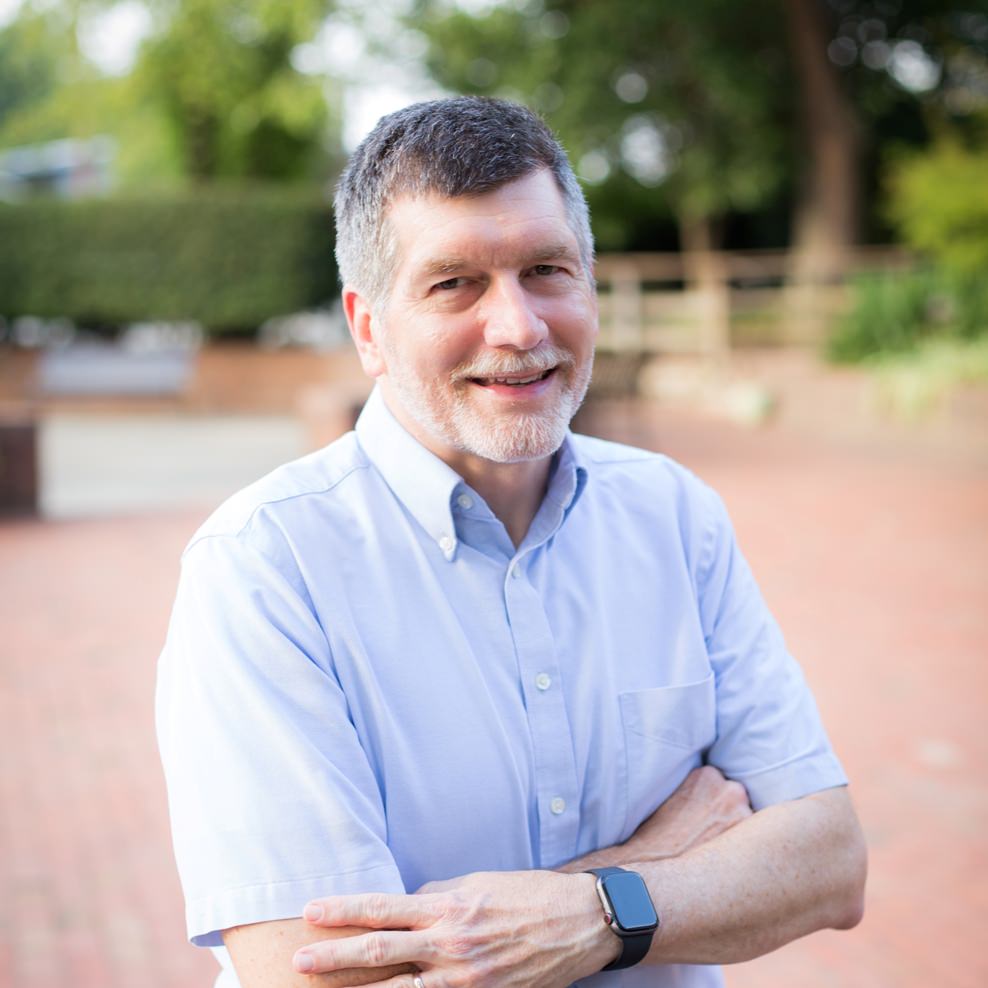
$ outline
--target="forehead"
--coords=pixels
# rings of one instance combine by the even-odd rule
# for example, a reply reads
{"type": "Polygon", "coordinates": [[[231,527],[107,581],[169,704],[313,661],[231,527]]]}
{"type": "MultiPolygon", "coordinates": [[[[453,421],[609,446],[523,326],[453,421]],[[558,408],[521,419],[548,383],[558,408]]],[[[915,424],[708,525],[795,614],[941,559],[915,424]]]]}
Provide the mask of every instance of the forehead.
{"type": "Polygon", "coordinates": [[[459,258],[476,263],[509,263],[528,252],[537,251],[544,253],[547,247],[555,245],[574,255],[578,254],[577,239],[570,226],[564,200],[553,176],[548,170],[538,170],[486,193],[474,196],[445,197],[435,193],[398,197],[389,207],[386,216],[397,246],[398,276],[406,275],[425,265],[433,265],[437,258],[459,258]]]}

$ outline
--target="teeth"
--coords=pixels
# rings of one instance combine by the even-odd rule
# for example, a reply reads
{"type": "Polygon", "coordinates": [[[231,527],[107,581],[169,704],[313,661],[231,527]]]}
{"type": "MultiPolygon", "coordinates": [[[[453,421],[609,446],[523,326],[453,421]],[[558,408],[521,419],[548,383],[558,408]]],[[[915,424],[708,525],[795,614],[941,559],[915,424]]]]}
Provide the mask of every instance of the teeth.
{"type": "Polygon", "coordinates": [[[514,385],[519,386],[533,383],[542,379],[547,372],[542,372],[526,378],[517,378],[497,377],[484,379],[484,384],[489,384],[493,383],[507,385],[514,385]]]}

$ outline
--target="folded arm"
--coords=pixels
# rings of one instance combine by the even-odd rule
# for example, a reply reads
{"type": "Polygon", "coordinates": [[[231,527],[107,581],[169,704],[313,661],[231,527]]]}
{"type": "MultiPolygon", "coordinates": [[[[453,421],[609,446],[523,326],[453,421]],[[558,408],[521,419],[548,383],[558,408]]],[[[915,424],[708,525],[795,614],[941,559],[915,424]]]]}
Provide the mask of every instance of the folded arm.
{"type": "MultiPolygon", "coordinates": [[[[626,844],[605,849],[562,867],[561,871],[582,872],[585,868],[609,865],[634,858],[655,861],[672,858],[708,840],[752,814],[745,791],[739,784],[728,782],[714,769],[706,766],[691,773],[675,793],[649,818],[626,844]]],[[[418,970],[418,966],[408,963],[383,967],[361,965],[308,976],[292,970],[293,958],[302,947],[371,932],[372,924],[328,927],[313,925],[300,918],[245,925],[224,931],[224,942],[230,952],[243,988],[288,988],[317,985],[321,988],[342,988],[382,982],[389,977],[418,970]]],[[[432,883],[419,891],[424,894],[459,884],[458,880],[450,883],[432,883]]],[[[596,897],[591,903],[595,921],[600,918],[596,897]]],[[[560,888],[570,884],[560,880],[560,888]]],[[[483,884],[487,879],[476,877],[483,884]]]]}
{"type": "Polygon", "coordinates": [[[632,859],[625,865],[643,873],[663,922],[646,961],[655,963],[731,963],[759,956],[816,930],[826,928],[846,929],[855,926],[862,916],[866,858],[863,838],[846,789],[836,788],[766,808],[739,825],[675,858],[637,863],[632,859]]]}
{"type": "MultiPolygon", "coordinates": [[[[861,916],[865,865],[864,843],[846,790],[838,788],[775,806],[754,815],[729,810],[720,826],[701,811],[706,800],[695,793],[673,798],[625,844],[573,862],[561,872],[536,871],[477,874],[428,886],[415,896],[339,896],[316,901],[321,914],[315,922],[326,931],[357,925],[373,932],[314,944],[294,956],[295,967],[316,973],[408,963],[421,971],[426,988],[452,983],[558,987],[597,972],[618,953],[618,941],[603,922],[592,876],[581,873],[586,866],[621,865],[638,870],[646,880],[662,921],[646,963],[722,963],[749,959],[822,927],[852,927],[861,916]]],[[[411,988],[411,976],[390,981],[380,971],[374,984],[411,988]]],[[[711,781],[708,768],[700,781],[711,781]]],[[[727,794],[737,802],[737,788],[727,794]]]]}
{"type": "MultiPolygon", "coordinates": [[[[675,815],[655,814],[627,844],[597,852],[566,865],[567,871],[581,871],[588,867],[619,866],[638,871],[646,879],[662,923],[645,963],[732,963],[758,956],[820,928],[851,928],[861,919],[866,863],[865,845],[847,790],[842,786],[767,808],[747,819],[741,827],[719,826],[716,814],[704,819],[693,795],[675,815]],[[660,849],[676,842],[673,829],[690,813],[692,826],[709,826],[703,839],[690,838],[687,828],[681,852],[670,856],[660,849]]],[[[729,784],[708,786],[724,808],[724,819],[730,819],[732,793],[726,791],[729,784]]],[[[669,802],[682,799],[681,790],[669,802]]]]}

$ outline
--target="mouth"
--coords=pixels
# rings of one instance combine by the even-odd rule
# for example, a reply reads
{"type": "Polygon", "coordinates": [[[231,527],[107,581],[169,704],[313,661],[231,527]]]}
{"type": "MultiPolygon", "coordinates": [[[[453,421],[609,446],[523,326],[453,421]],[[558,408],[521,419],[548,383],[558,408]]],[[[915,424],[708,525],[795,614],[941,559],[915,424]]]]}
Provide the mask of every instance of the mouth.
{"type": "Polygon", "coordinates": [[[474,377],[468,378],[473,383],[485,387],[501,386],[512,388],[521,388],[544,381],[555,372],[556,368],[552,367],[544,371],[524,376],[513,374],[488,377],[474,377]]]}

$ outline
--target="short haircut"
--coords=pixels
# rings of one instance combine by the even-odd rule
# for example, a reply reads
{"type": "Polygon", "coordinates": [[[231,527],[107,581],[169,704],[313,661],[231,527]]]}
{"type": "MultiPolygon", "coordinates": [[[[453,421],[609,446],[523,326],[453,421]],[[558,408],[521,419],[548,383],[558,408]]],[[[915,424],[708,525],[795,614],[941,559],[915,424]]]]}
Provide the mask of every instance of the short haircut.
{"type": "Polygon", "coordinates": [[[593,242],[586,200],[562,147],[546,124],[533,111],[510,101],[479,97],[456,97],[415,104],[383,117],[355,151],[338,184],[335,197],[336,257],[341,279],[376,304],[387,298],[397,261],[395,244],[386,221],[387,207],[399,196],[437,194],[448,198],[481,195],[544,168],[549,169],[560,189],[571,229],[577,238],[581,261],[589,276],[593,263],[593,242]]]}

